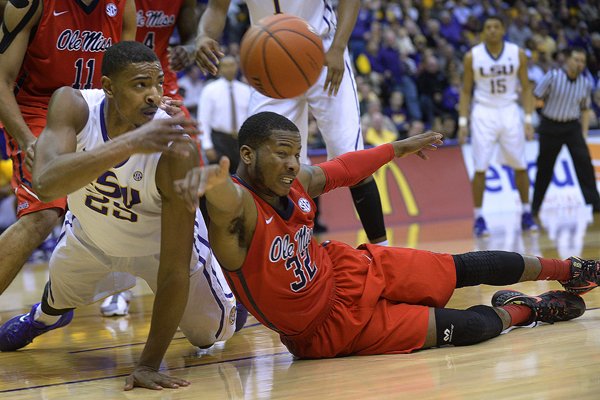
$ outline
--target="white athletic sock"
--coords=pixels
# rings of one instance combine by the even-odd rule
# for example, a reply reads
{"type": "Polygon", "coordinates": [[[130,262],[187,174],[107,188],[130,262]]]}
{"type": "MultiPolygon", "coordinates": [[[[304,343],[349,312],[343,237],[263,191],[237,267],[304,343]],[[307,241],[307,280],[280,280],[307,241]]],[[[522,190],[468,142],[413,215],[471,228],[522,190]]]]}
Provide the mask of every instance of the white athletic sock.
{"type": "Polygon", "coordinates": [[[377,243],[373,243],[381,246],[389,246],[389,244],[388,240],[384,240],[382,241],[377,243]]]}
{"type": "Polygon", "coordinates": [[[34,317],[34,321],[43,323],[47,326],[49,326],[55,324],[59,320],[61,316],[57,316],[51,315],[44,313],[41,309],[41,305],[39,305],[36,309],[34,317]]]}
{"type": "Polygon", "coordinates": [[[482,209],[481,207],[478,207],[474,208],[474,218],[477,219],[477,218],[482,217],[482,209]]]}
{"type": "Polygon", "coordinates": [[[531,211],[531,204],[527,203],[523,203],[522,206],[522,212],[524,213],[528,212],[529,214],[531,211]]]}

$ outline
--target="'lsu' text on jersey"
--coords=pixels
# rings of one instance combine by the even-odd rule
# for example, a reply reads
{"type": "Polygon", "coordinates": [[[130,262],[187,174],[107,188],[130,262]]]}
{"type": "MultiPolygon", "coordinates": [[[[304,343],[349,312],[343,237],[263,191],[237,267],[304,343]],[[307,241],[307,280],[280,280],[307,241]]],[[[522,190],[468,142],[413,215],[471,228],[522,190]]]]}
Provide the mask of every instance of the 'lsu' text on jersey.
{"type": "Polygon", "coordinates": [[[512,43],[504,42],[500,55],[496,58],[491,55],[483,43],[478,44],[472,48],[472,67],[474,75],[475,86],[474,93],[474,103],[484,105],[490,107],[503,107],[516,101],[518,97],[518,93],[519,81],[518,72],[520,64],[519,57],[519,47],[512,43]]]}

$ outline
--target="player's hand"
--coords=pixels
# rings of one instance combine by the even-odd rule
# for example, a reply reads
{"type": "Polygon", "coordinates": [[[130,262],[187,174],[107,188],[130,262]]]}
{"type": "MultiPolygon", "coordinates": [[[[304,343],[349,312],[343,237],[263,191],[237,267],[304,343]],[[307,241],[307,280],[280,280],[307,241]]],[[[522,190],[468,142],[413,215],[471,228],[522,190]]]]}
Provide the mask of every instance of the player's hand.
{"type": "Polygon", "coordinates": [[[178,378],[169,376],[161,373],[149,367],[141,366],[137,366],[131,375],[126,378],[126,382],[124,388],[125,392],[131,390],[135,387],[139,387],[156,390],[161,390],[164,388],[176,389],[180,387],[188,386],[191,382],[178,378]]]}
{"type": "Polygon", "coordinates": [[[189,153],[182,153],[172,149],[180,146],[170,146],[171,143],[182,142],[187,142],[189,139],[184,134],[195,136],[199,134],[198,125],[196,121],[182,116],[178,116],[173,118],[159,119],[155,119],[143,125],[136,129],[118,137],[116,140],[124,140],[131,150],[131,154],[138,153],[173,152],[181,156],[188,157],[189,153]]]}
{"type": "Polygon", "coordinates": [[[167,96],[163,96],[159,105],[159,108],[166,112],[169,116],[174,117],[181,116],[185,116],[182,109],[183,105],[183,101],[181,100],[173,99],[167,96]]]}
{"type": "Polygon", "coordinates": [[[532,124],[530,123],[525,123],[524,127],[525,131],[526,140],[529,141],[533,140],[534,136],[534,129],[532,124]]]}
{"type": "Polygon", "coordinates": [[[209,148],[211,149],[204,149],[205,153],[207,158],[210,163],[215,163],[217,160],[218,155],[217,154],[214,148],[209,148]]]}
{"type": "Polygon", "coordinates": [[[35,150],[36,138],[33,138],[35,139],[23,146],[24,147],[18,146],[22,149],[26,149],[25,152],[25,165],[28,170],[31,171],[33,170],[33,165],[35,154],[35,150]]]}
{"type": "Polygon", "coordinates": [[[207,36],[202,36],[196,42],[196,46],[195,59],[196,63],[205,75],[209,74],[217,75],[218,69],[219,59],[224,56],[217,41],[207,36]]]}
{"type": "Polygon", "coordinates": [[[443,134],[432,131],[428,131],[402,140],[391,143],[393,144],[396,157],[400,158],[411,154],[415,154],[421,158],[426,160],[429,157],[422,151],[427,150],[436,150],[438,146],[443,144],[443,134]]]}
{"type": "Polygon", "coordinates": [[[187,46],[177,45],[179,46],[170,47],[168,51],[168,56],[170,68],[174,71],[178,71],[182,70],[188,66],[193,62],[195,54],[195,47],[192,45],[185,45],[187,46]]]}
{"type": "Polygon", "coordinates": [[[468,136],[468,129],[465,125],[464,127],[459,127],[458,134],[458,141],[460,145],[465,144],[468,136]]]}
{"type": "Polygon", "coordinates": [[[327,68],[327,74],[323,89],[325,91],[327,91],[329,96],[337,94],[342,81],[345,69],[344,54],[345,49],[340,49],[331,47],[325,55],[325,65],[327,68]]]}
{"type": "Polygon", "coordinates": [[[212,165],[194,168],[188,172],[185,178],[174,182],[175,191],[184,201],[191,212],[194,212],[198,206],[199,201],[199,197],[203,196],[208,190],[225,182],[229,177],[229,168],[230,162],[228,158],[224,156],[219,161],[219,165],[212,165]]]}

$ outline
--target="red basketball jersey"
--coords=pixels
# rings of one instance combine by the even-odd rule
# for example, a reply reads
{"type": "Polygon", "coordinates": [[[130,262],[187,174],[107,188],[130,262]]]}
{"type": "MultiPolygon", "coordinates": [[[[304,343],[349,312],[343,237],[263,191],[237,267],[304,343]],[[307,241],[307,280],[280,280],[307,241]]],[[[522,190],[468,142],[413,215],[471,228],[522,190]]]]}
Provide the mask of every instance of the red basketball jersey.
{"type": "Polygon", "coordinates": [[[152,49],[159,57],[165,76],[164,85],[164,95],[172,97],[178,92],[177,75],[169,68],[168,51],[169,41],[176,26],[176,21],[184,0],[135,0],[137,12],[137,24],[136,41],[143,43],[152,49]]]}
{"type": "Polygon", "coordinates": [[[16,83],[16,99],[23,113],[23,107],[32,107],[45,116],[50,97],[55,90],[63,86],[71,86],[78,89],[100,88],[102,58],[105,50],[121,39],[123,17],[126,0],[95,0],[87,7],[81,1],[44,0],[42,17],[29,43],[16,83]]]}
{"type": "Polygon", "coordinates": [[[312,237],[315,212],[315,204],[296,179],[287,198],[288,206],[285,215],[280,215],[267,203],[249,189],[254,198],[258,213],[256,228],[244,263],[238,271],[233,272],[223,271],[236,296],[261,323],[283,335],[292,336],[309,329],[311,323],[315,323],[328,307],[333,295],[332,263],[325,250],[312,237]]]}

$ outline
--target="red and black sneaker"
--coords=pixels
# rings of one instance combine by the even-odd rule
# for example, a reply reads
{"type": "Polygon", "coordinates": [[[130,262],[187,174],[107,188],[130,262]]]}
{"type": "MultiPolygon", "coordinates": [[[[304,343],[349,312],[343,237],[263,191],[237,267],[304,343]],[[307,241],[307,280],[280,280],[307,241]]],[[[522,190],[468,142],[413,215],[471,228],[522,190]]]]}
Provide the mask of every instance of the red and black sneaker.
{"type": "Polygon", "coordinates": [[[560,281],[565,290],[571,293],[582,295],[597,287],[600,281],[600,261],[596,260],[586,260],[576,257],[570,257],[572,278],[566,281],[560,281]]]}
{"type": "Polygon", "coordinates": [[[497,307],[511,304],[518,305],[525,305],[531,308],[533,312],[530,320],[520,325],[529,325],[534,322],[543,322],[552,324],[556,322],[571,320],[580,316],[585,312],[586,308],[584,300],[578,295],[564,291],[550,291],[537,296],[528,296],[521,292],[513,290],[502,290],[495,293],[492,298],[492,306],[497,307]]]}

